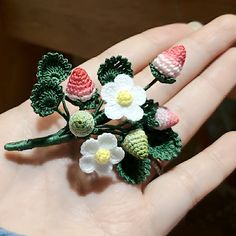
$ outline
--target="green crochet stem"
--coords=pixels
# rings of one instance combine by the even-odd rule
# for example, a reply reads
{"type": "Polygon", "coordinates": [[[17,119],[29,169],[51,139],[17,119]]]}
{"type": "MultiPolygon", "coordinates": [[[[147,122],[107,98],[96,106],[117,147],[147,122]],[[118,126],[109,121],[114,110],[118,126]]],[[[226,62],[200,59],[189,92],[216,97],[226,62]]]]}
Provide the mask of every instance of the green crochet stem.
{"type": "Polygon", "coordinates": [[[17,142],[15,142],[9,143],[4,146],[5,150],[10,151],[21,151],[31,149],[37,147],[43,147],[60,144],[63,143],[70,141],[77,138],[74,135],[70,133],[66,133],[66,132],[68,129],[67,125],[66,127],[62,129],[56,133],[48,136],[39,138],[24,140],[17,142]]]}
{"type": "MultiPolygon", "coordinates": [[[[21,151],[30,149],[38,147],[43,147],[55,145],[68,142],[72,140],[77,138],[70,131],[68,125],[67,125],[62,129],[57,132],[57,133],[44,137],[32,139],[24,140],[16,142],[12,142],[7,144],[4,146],[5,150],[10,151],[21,151]]],[[[103,124],[106,123],[110,120],[105,116],[103,109],[102,111],[98,112],[97,116],[94,118],[95,122],[101,128],[98,128],[98,132],[94,132],[95,135],[100,132],[102,133],[109,130],[103,129],[101,129],[102,125],[99,124],[103,124]]],[[[67,108],[65,102],[63,102],[63,105],[65,112],[62,111],[58,109],[57,111],[65,120],[69,121],[70,116],[67,108]]],[[[118,134],[122,134],[118,131],[117,133],[115,130],[112,130],[110,128],[109,132],[115,133],[118,134]]]]}
{"type": "Polygon", "coordinates": [[[146,91],[155,84],[158,80],[158,78],[156,78],[152,80],[149,84],[144,87],[145,92],[146,91]]]}

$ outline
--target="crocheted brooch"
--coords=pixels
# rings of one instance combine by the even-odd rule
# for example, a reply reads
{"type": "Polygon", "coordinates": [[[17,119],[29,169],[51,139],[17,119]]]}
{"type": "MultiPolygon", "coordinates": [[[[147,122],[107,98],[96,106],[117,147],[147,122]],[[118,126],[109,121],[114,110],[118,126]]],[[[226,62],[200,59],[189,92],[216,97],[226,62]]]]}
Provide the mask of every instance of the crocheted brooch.
{"type": "Polygon", "coordinates": [[[129,183],[134,184],[139,184],[145,181],[150,174],[152,160],[164,161],[176,158],[181,150],[181,141],[179,136],[170,128],[178,122],[178,117],[166,107],[159,106],[157,102],[147,98],[146,91],[158,81],[162,83],[170,84],[174,83],[182,68],[185,61],[186,53],[184,46],[178,45],[158,55],[149,66],[154,79],[144,88],[135,85],[131,63],[125,58],[121,56],[113,56],[100,65],[97,73],[98,79],[102,85],[101,89],[97,89],[94,82],[83,68],[79,67],[74,68],[62,54],[49,52],[38,62],[37,81],[32,90],[31,103],[35,113],[42,117],[48,116],[57,111],[66,121],[65,127],[49,136],[9,143],[4,146],[7,151],[21,151],[38,147],[42,147],[64,143],[78,138],[83,142],[80,148],[81,156],[78,161],[82,171],[89,174],[95,171],[100,174],[107,174],[112,170],[114,165],[119,176],[129,183]],[[77,111],[71,115],[67,106],[68,102],[78,107],[77,111]],[[67,84],[65,90],[60,84],[67,79],[67,84]]]}

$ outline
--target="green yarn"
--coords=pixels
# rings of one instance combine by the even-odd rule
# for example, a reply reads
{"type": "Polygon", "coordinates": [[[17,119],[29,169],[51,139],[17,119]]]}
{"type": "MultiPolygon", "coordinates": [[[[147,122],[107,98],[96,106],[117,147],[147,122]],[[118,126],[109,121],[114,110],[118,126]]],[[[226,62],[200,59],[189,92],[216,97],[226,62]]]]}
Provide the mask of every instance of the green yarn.
{"type": "Polygon", "coordinates": [[[50,115],[55,112],[58,108],[60,103],[61,103],[64,98],[63,88],[54,81],[53,80],[49,81],[43,80],[39,80],[34,86],[32,90],[32,94],[30,98],[31,102],[31,106],[33,107],[35,113],[38,114],[43,117],[50,115]]]}
{"type": "Polygon", "coordinates": [[[159,72],[151,62],[150,64],[149,64],[152,75],[160,82],[163,83],[171,84],[177,81],[174,78],[170,77],[168,77],[159,72]]]}
{"type": "Polygon", "coordinates": [[[77,137],[84,137],[89,135],[93,131],[95,124],[93,117],[88,111],[84,111],[80,110],[82,111],[78,111],[75,113],[70,117],[69,126],[71,132],[77,137]]]}
{"type": "Polygon", "coordinates": [[[165,160],[171,160],[177,157],[181,151],[182,145],[181,140],[178,134],[171,129],[167,129],[162,131],[154,130],[148,132],[149,149],[149,153],[154,159],[165,160]]]}
{"type": "Polygon", "coordinates": [[[40,61],[39,60],[38,67],[37,76],[38,80],[53,80],[59,83],[63,82],[68,76],[72,68],[72,66],[68,61],[62,54],[49,52],[48,53],[44,55],[40,61]]]}
{"type": "Polygon", "coordinates": [[[135,157],[139,159],[143,159],[148,157],[148,140],[146,135],[144,131],[140,129],[138,129],[130,132],[129,133],[125,138],[122,144],[123,147],[125,151],[126,151],[135,157]]]}
{"type": "Polygon", "coordinates": [[[155,118],[155,116],[158,106],[159,106],[158,103],[154,103],[154,100],[150,99],[146,101],[146,102],[142,107],[142,108],[144,111],[144,115],[142,119],[142,121],[146,127],[147,126],[150,130],[151,129],[158,126],[159,125],[155,118]]]}
{"type": "Polygon", "coordinates": [[[95,93],[94,93],[90,99],[90,100],[83,102],[79,100],[72,100],[67,96],[66,95],[66,100],[72,104],[79,107],[81,111],[82,110],[86,110],[95,109],[99,103],[100,101],[99,97],[101,96],[98,94],[98,90],[96,89],[95,93]]]}
{"type": "Polygon", "coordinates": [[[116,165],[116,169],[119,176],[127,182],[131,184],[139,184],[144,182],[151,173],[151,163],[150,159],[147,158],[142,160],[138,159],[127,153],[126,152],[125,157],[120,163],[116,165]]]}
{"type": "Polygon", "coordinates": [[[97,73],[99,81],[100,81],[101,85],[103,85],[109,82],[113,82],[115,78],[118,74],[125,74],[131,76],[129,77],[133,77],[133,71],[131,67],[131,63],[128,60],[128,59],[121,56],[117,56],[117,57],[112,56],[111,58],[105,60],[105,63],[100,65],[99,69],[97,73]]]}

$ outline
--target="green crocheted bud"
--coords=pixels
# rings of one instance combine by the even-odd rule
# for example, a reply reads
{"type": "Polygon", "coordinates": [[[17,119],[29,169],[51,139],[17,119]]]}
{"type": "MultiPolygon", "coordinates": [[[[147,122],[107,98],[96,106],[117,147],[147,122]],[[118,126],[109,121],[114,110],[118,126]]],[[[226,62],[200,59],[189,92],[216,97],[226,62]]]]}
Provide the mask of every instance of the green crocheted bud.
{"type": "Polygon", "coordinates": [[[147,158],[143,160],[138,159],[127,153],[126,153],[125,157],[121,162],[116,165],[116,169],[119,176],[125,180],[123,181],[125,181],[131,184],[139,184],[144,182],[151,173],[151,163],[150,159],[147,158]]]}
{"type": "Polygon", "coordinates": [[[75,136],[80,137],[84,137],[88,135],[93,131],[95,123],[94,122],[93,116],[87,111],[77,111],[77,112],[73,114],[70,118],[69,125],[70,130],[75,136]]]}
{"type": "Polygon", "coordinates": [[[34,112],[38,114],[43,117],[46,116],[50,115],[56,111],[59,105],[63,99],[64,97],[63,88],[54,81],[47,81],[41,80],[43,81],[39,81],[34,85],[30,99],[32,103],[31,104],[34,110],[34,112]]]}
{"type": "Polygon", "coordinates": [[[130,132],[125,138],[122,144],[123,148],[129,153],[135,157],[139,159],[142,159],[147,158],[149,153],[148,148],[148,140],[146,135],[144,131],[140,129],[138,129],[130,132]]]}
{"type": "Polygon", "coordinates": [[[106,59],[104,64],[101,64],[97,73],[99,81],[103,85],[109,82],[113,82],[115,77],[119,74],[125,74],[130,76],[133,77],[133,71],[131,67],[131,63],[129,62],[127,58],[124,58],[121,56],[114,57],[114,55],[112,58],[106,59]]]}
{"type": "Polygon", "coordinates": [[[72,66],[69,62],[68,64],[68,59],[64,58],[63,54],[48,52],[50,53],[45,54],[40,61],[39,60],[38,67],[37,78],[40,80],[45,80],[47,79],[57,81],[55,82],[60,83],[64,81],[68,76],[72,68],[72,66]]]}

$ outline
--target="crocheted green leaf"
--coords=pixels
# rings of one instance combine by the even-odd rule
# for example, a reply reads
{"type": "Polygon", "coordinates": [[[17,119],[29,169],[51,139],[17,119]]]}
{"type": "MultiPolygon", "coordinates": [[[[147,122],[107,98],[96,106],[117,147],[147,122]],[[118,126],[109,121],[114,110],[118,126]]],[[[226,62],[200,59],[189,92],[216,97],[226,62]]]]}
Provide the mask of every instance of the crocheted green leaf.
{"type": "Polygon", "coordinates": [[[163,83],[171,84],[177,81],[174,78],[170,77],[168,77],[159,72],[151,62],[150,64],[149,64],[152,75],[160,82],[163,83]]]}
{"type": "Polygon", "coordinates": [[[171,129],[167,129],[162,131],[154,130],[148,132],[149,149],[149,153],[154,159],[167,160],[171,160],[177,157],[181,151],[182,144],[179,135],[171,129]]]}
{"type": "Polygon", "coordinates": [[[53,80],[58,83],[60,83],[64,81],[68,76],[72,68],[72,66],[68,61],[63,55],[58,53],[48,52],[48,53],[44,55],[40,61],[39,60],[38,67],[37,76],[38,80],[53,80]]]}
{"type": "Polygon", "coordinates": [[[100,94],[99,96],[97,89],[96,91],[91,98],[91,99],[85,102],[83,102],[79,100],[72,100],[67,96],[66,95],[66,100],[72,104],[79,107],[81,111],[82,110],[86,110],[95,109],[97,106],[99,102],[99,100],[100,94]]]}
{"type": "Polygon", "coordinates": [[[121,56],[117,56],[117,57],[112,56],[111,58],[105,60],[105,63],[100,65],[99,69],[97,73],[99,81],[100,81],[101,85],[103,85],[109,82],[113,82],[115,77],[119,74],[126,74],[132,77],[133,77],[133,71],[131,67],[131,63],[128,60],[128,59],[121,56]]]}
{"type": "Polygon", "coordinates": [[[148,99],[150,100],[147,100],[145,104],[142,107],[142,108],[144,111],[144,115],[142,119],[142,123],[143,121],[145,125],[150,129],[151,129],[158,126],[159,125],[155,118],[155,116],[158,106],[159,106],[157,102],[156,104],[152,99],[148,99]]]}
{"type": "Polygon", "coordinates": [[[35,113],[38,114],[43,117],[46,116],[50,115],[56,111],[59,105],[64,98],[63,88],[55,81],[53,80],[48,81],[46,80],[40,80],[34,85],[30,99],[32,103],[30,104],[33,108],[35,113]]]}
{"type": "Polygon", "coordinates": [[[150,174],[151,167],[151,163],[150,159],[147,158],[142,160],[140,159],[138,159],[127,153],[126,153],[125,157],[116,167],[117,172],[120,177],[124,179],[124,181],[125,181],[131,184],[139,184],[144,182],[150,174]]]}

